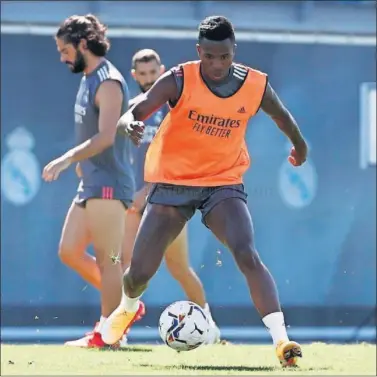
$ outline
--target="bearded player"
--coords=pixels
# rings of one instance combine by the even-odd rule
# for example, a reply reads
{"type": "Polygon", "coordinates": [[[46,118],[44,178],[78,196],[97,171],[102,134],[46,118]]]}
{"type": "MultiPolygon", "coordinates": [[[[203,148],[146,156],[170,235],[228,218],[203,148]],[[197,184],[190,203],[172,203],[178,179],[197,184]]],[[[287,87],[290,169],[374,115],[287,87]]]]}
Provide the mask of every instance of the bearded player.
{"type": "MultiPolygon", "coordinates": [[[[116,133],[116,127],[119,116],[127,110],[129,97],[127,85],[121,74],[106,58],[110,45],[106,35],[106,27],[93,15],[68,17],[60,26],[55,36],[57,49],[60,55],[61,62],[67,64],[72,73],[83,73],[75,103],[75,126],[77,146],[51,162],[43,169],[43,178],[48,182],[58,179],[60,173],[74,163],[80,163],[81,181],[64,223],[59,249],[59,255],[63,263],[76,271],[88,282],[100,290],[101,296],[101,317],[93,332],[73,345],[101,348],[107,346],[101,336],[101,329],[105,320],[118,305],[122,291],[122,265],[115,262],[120,258],[125,226],[126,211],[131,205],[134,193],[134,181],[131,165],[124,152],[129,147],[130,141],[116,133]],[[95,249],[95,259],[85,252],[90,243],[95,249]]],[[[137,319],[143,314],[145,308],[139,303],[137,319]]]]}
{"type": "MultiPolygon", "coordinates": [[[[144,178],[144,171],[145,157],[149,146],[158,129],[161,122],[168,112],[168,105],[164,104],[160,109],[149,116],[144,122],[145,124],[144,135],[139,147],[132,148],[132,155],[131,159],[134,170],[137,191],[134,200],[133,205],[129,211],[126,220],[126,225],[123,254],[123,265],[128,267],[130,261],[132,256],[132,251],[136,236],[146,204],[146,198],[149,191],[150,185],[145,183],[144,178]]],[[[171,274],[179,283],[185,292],[188,299],[198,304],[204,309],[211,324],[211,328],[208,338],[207,343],[211,344],[219,342],[220,338],[220,332],[212,319],[209,307],[206,301],[204,290],[201,281],[189,264],[188,249],[187,228],[186,225],[172,244],[168,248],[165,255],[165,261],[168,269],[171,274]]],[[[160,75],[164,73],[165,69],[158,54],[154,50],[148,49],[144,49],[137,52],[132,59],[132,75],[140,88],[141,94],[136,97],[129,102],[129,108],[137,103],[152,86],[160,75]]]]}

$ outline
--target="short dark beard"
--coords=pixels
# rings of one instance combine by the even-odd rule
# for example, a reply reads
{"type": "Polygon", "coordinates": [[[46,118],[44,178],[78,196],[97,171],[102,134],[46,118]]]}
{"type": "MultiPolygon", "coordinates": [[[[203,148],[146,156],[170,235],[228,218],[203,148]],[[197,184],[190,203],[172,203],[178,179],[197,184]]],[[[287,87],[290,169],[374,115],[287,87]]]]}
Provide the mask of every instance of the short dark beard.
{"type": "Polygon", "coordinates": [[[72,73],[80,73],[84,71],[87,66],[85,59],[83,55],[78,48],[76,51],[76,60],[75,60],[71,69],[72,73]]]}
{"type": "Polygon", "coordinates": [[[143,87],[138,83],[139,88],[142,93],[146,93],[152,86],[154,83],[151,85],[149,89],[146,89],[143,87]]]}

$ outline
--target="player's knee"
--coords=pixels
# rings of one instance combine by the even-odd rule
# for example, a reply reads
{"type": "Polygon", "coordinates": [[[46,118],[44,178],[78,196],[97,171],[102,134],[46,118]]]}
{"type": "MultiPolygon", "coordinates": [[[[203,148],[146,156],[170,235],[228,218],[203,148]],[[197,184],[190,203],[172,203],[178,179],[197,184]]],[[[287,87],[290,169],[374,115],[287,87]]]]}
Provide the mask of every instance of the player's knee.
{"type": "Polygon", "coordinates": [[[110,264],[109,261],[106,263],[105,258],[102,257],[102,255],[98,255],[97,253],[96,258],[96,264],[102,276],[105,271],[106,267],[107,263],[109,265],[110,264]]]}
{"type": "Polygon", "coordinates": [[[121,261],[121,257],[115,254],[108,254],[104,252],[97,252],[96,255],[96,262],[97,266],[99,269],[101,274],[105,273],[107,271],[111,272],[115,268],[117,268],[117,264],[122,265],[121,261]]]}
{"type": "Polygon", "coordinates": [[[77,261],[78,254],[77,249],[72,245],[63,241],[61,241],[59,245],[58,255],[62,263],[66,265],[70,266],[74,265],[75,261],[76,259],[77,261]]]}
{"type": "Polygon", "coordinates": [[[141,287],[147,284],[150,279],[153,276],[144,268],[134,268],[132,264],[131,265],[127,272],[124,276],[124,284],[128,286],[128,288],[132,291],[137,290],[141,287]]]}
{"type": "Polygon", "coordinates": [[[234,256],[238,266],[243,273],[254,270],[262,266],[261,260],[256,250],[251,244],[247,243],[241,243],[232,249],[234,256]]]}

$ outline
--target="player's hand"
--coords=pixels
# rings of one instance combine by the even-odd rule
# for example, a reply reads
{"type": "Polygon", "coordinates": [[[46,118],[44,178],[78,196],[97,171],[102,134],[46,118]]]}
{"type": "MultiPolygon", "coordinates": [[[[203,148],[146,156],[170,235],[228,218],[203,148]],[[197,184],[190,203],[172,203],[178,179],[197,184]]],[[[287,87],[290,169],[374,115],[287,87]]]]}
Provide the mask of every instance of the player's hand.
{"type": "Polygon", "coordinates": [[[75,170],[77,177],[81,179],[82,177],[82,172],[80,163],[77,163],[76,166],[75,170]]]}
{"type": "Polygon", "coordinates": [[[62,156],[52,161],[44,167],[42,175],[43,179],[47,182],[50,182],[55,180],[59,177],[60,173],[66,169],[70,166],[71,162],[69,158],[65,156],[62,156]]]}
{"type": "Polygon", "coordinates": [[[144,123],[141,121],[123,122],[122,118],[118,121],[117,128],[118,132],[129,137],[135,145],[139,146],[140,145],[143,138],[145,127],[144,123]]]}
{"type": "Polygon", "coordinates": [[[288,161],[294,166],[300,166],[306,161],[307,157],[308,150],[307,146],[305,142],[304,142],[300,145],[299,145],[292,147],[288,161]]]}

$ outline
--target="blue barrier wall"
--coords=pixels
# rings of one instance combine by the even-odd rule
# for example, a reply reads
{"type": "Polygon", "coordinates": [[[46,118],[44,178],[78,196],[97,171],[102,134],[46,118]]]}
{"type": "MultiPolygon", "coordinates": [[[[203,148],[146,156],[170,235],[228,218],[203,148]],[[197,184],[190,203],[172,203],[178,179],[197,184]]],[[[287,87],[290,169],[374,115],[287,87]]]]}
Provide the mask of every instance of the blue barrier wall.
{"type": "MultiPolygon", "coordinates": [[[[289,145],[284,137],[264,114],[259,113],[251,123],[247,138],[254,163],[244,179],[255,224],[257,248],[276,279],[283,304],[293,324],[322,325],[357,324],[374,308],[376,297],[376,168],[359,169],[360,85],[364,82],[375,82],[375,51],[373,47],[363,47],[245,43],[238,44],[237,60],[268,73],[271,84],[297,119],[311,147],[310,159],[302,169],[294,170],[286,162],[289,145]]],[[[58,156],[73,145],[73,104],[80,77],[72,74],[60,61],[52,37],[14,35],[2,35],[1,54],[1,124],[2,185],[1,208],[1,251],[2,325],[31,325],[36,315],[40,320],[39,324],[88,324],[98,316],[98,294],[57,259],[57,249],[64,218],[78,183],[72,168],[52,184],[43,183],[40,178],[41,169],[51,159],[58,156]]],[[[258,320],[243,279],[227,251],[201,223],[198,215],[191,222],[189,228],[191,263],[203,281],[208,297],[221,324],[253,323],[258,320]],[[239,310],[237,318],[228,315],[235,307],[239,310]]],[[[156,48],[167,67],[186,60],[196,59],[195,45],[193,41],[125,39],[112,39],[112,47],[109,57],[128,78],[131,88],[136,89],[129,74],[131,56],[138,48],[156,48]]],[[[151,309],[143,324],[155,325],[156,317],[161,307],[183,296],[180,288],[167,273],[164,265],[154,278],[144,298],[151,309]]]]}
{"type": "Polygon", "coordinates": [[[219,14],[229,17],[237,30],[268,30],[297,32],[298,31],[318,33],[328,32],[332,33],[365,34],[374,35],[376,31],[374,2],[369,0],[362,1],[358,0],[354,1],[347,0],[332,1],[314,0],[288,1],[268,0],[268,2],[251,0],[233,1],[231,6],[226,1],[140,1],[63,1],[35,1],[31,2],[7,1],[2,0],[1,5],[1,22],[17,23],[46,24],[54,25],[60,23],[62,19],[74,14],[94,13],[109,26],[143,27],[150,28],[183,28],[196,29],[199,22],[204,18],[212,14],[219,14]]]}

